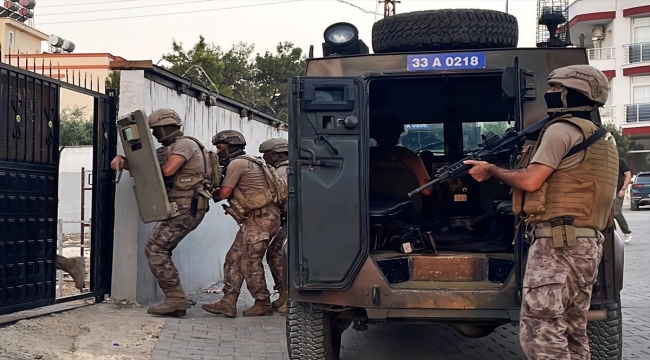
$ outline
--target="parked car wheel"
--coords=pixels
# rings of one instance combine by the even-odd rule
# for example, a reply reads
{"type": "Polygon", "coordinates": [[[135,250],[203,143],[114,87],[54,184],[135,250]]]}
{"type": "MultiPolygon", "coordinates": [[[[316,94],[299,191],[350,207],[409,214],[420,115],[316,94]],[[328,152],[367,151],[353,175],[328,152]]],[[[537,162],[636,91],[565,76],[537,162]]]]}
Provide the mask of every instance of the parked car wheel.
{"type": "Polygon", "coordinates": [[[289,351],[289,356],[291,360],[338,360],[340,352],[341,340],[342,333],[339,328],[335,323],[335,314],[313,308],[309,303],[305,303],[293,301],[289,301],[286,319],[286,328],[287,344],[289,351]]]}
{"type": "Polygon", "coordinates": [[[622,359],[623,340],[622,329],[623,324],[620,297],[616,303],[592,306],[592,310],[607,310],[608,315],[608,319],[604,321],[599,321],[589,322],[587,326],[587,333],[590,340],[591,355],[591,359],[600,360],[618,360],[622,359]]]}
{"type": "Polygon", "coordinates": [[[479,9],[445,9],[443,10],[434,10],[420,11],[398,14],[384,18],[374,23],[372,30],[372,45],[374,53],[405,52],[447,50],[488,48],[507,48],[516,47],[518,42],[518,24],[515,16],[499,11],[479,9]]]}

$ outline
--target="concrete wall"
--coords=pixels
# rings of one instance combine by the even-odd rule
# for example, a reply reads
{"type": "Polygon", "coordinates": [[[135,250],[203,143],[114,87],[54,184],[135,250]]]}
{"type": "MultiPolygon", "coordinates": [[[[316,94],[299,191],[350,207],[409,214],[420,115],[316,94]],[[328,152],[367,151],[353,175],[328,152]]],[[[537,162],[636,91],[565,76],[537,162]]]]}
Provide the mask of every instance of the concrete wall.
{"type": "MultiPolygon", "coordinates": [[[[59,178],[58,195],[59,199],[58,208],[58,218],[65,220],[81,220],[81,171],[82,167],[86,167],[86,181],[88,181],[88,176],[93,166],[93,146],[79,146],[77,147],[65,147],[61,153],[59,169],[59,178]]],[[[89,219],[91,215],[92,193],[86,190],[85,199],[86,208],[85,213],[85,218],[89,219]]],[[[66,233],[81,233],[80,224],[63,224],[63,231],[66,233]]],[[[86,227],[85,232],[90,230],[86,227]]],[[[86,187],[91,187],[87,183],[86,187]]]]}
{"type": "MultiPolygon", "coordinates": [[[[210,149],[215,149],[210,140],[216,132],[227,129],[235,129],[243,133],[248,143],[246,150],[250,154],[258,154],[259,144],[270,137],[287,137],[286,133],[262,122],[240,117],[239,111],[229,110],[220,105],[208,106],[203,102],[145,78],[145,70],[122,70],[121,74],[119,115],[122,116],[138,109],[144,110],[147,114],[160,107],[169,107],[178,112],[184,120],[183,130],[185,134],[196,137],[210,149]]],[[[143,224],[140,220],[132,187],[133,181],[126,170],[116,190],[114,265],[112,296],[136,301],[142,304],[148,304],[160,301],[164,298],[155,278],[148,267],[144,253],[144,247],[148,237],[155,224],[143,224]]],[[[210,210],[199,227],[185,238],[173,252],[173,260],[181,275],[181,281],[186,293],[200,292],[207,286],[222,279],[223,260],[234,238],[238,227],[233,219],[225,215],[220,203],[216,204],[212,202],[210,210]]],[[[118,154],[123,154],[122,145],[118,143],[118,154]]]]}

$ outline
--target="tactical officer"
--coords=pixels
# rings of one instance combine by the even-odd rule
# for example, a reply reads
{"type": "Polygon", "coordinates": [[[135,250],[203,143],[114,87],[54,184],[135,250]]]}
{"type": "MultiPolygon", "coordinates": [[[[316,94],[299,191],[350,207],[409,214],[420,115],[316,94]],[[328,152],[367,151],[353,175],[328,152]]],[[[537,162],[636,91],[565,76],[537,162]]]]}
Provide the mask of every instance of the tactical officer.
{"type": "Polygon", "coordinates": [[[216,134],[211,142],[216,146],[218,156],[225,168],[225,176],[220,186],[213,194],[215,201],[227,199],[229,204],[223,206],[227,214],[231,215],[240,226],[235,239],[225,258],[224,269],[224,296],[219,302],[201,305],[203,309],[214,314],[219,314],[229,317],[235,317],[237,312],[236,304],[242,284],[245,278],[248,289],[255,300],[254,306],[244,311],[243,316],[259,316],[272,315],[273,311],[265,278],[265,273],[262,261],[271,239],[278,232],[281,223],[279,207],[274,203],[275,189],[270,180],[270,171],[262,159],[250,156],[245,153],[246,141],[240,132],[233,130],[225,130],[216,134]]]}
{"type": "MultiPolygon", "coordinates": [[[[280,294],[279,298],[272,303],[272,308],[280,313],[286,313],[286,301],[287,297],[286,290],[282,283],[282,246],[287,237],[287,206],[286,202],[280,206],[281,222],[281,228],[272,240],[266,254],[266,258],[268,263],[275,283],[274,288],[280,294]]],[[[283,182],[282,186],[287,187],[287,171],[289,162],[288,157],[288,143],[286,139],[282,138],[271,138],[260,144],[259,150],[263,155],[265,162],[275,168],[277,175],[281,178],[283,182]]]]}
{"type": "Polygon", "coordinates": [[[592,292],[602,255],[603,230],[613,225],[612,205],[617,187],[618,163],[617,149],[612,136],[591,121],[590,112],[605,104],[608,96],[608,80],[602,72],[590,65],[573,65],[553,70],[547,80],[551,88],[544,96],[551,119],[542,129],[535,145],[525,147],[519,156],[516,170],[508,170],[480,161],[466,161],[472,166],[470,173],[475,179],[482,182],[493,176],[513,187],[513,210],[527,226],[528,237],[531,241],[523,284],[520,324],[520,339],[522,347],[529,359],[590,359],[589,341],[586,333],[587,317],[592,292]]]}
{"type": "MultiPolygon", "coordinates": [[[[145,253],[149,266],[165,295],[165,299],[161,304],[149,307],[147,313],[157,315],[184,316],[190,305],[181,285],[178,271],[171,260],[172,252],[184,238],[200,224],[209,208],[209,192],[205,188],[211,188],[210,181],[205,181],[212,168],[208,164],[208,154],[198,140],[184,135],[181,130],[182,122],[180,116],[172,109],[158,109],[150,114],[147,120],[154,136],[163,146],[157,150],[158,158],[161,164],[161,171],[166,183],[169,202],[175,202],[178,208],[178,215],[158,223],[150,235],[145,246],[145,253]]],[[[128,160],[118,154],[110,165],[117,172],[123,159],[123,169],[128,169],[128,160]]]]}

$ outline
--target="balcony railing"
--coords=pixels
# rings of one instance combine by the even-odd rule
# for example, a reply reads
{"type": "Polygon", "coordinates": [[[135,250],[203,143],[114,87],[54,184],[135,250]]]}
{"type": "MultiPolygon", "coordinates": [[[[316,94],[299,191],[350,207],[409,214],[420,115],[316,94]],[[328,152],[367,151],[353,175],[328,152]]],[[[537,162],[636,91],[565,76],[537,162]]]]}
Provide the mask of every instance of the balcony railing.
{"type": "Polygon", "coordinates": [[[606,106],[599,108],[600,112],[600,115],[603,120],[607,119],[608,120],[614,121],[615,107],[616,106],[606,106]]]}
{"type": "Polygon", "coordinates": [[[624,113],[624,117],[627,123],[650,122],[650,103],[640,103],[636,104],[631,104],[625,105],[624,113]]]}
{"type": "Polygon", "coordinates": [[[612,59],[615,59],[615,48],[611,47],[607,47],[609,48],[595,48],[587,49],[587,53],[590,61],[591,60],[612,59]]]}
{"type": "Polygon", "coordinates": [[[643,62],[650,62],[650,42],[644,42],[642,43],[638,43],[623,45],[624,49],[624,62],[627,64],[643,62]]]}

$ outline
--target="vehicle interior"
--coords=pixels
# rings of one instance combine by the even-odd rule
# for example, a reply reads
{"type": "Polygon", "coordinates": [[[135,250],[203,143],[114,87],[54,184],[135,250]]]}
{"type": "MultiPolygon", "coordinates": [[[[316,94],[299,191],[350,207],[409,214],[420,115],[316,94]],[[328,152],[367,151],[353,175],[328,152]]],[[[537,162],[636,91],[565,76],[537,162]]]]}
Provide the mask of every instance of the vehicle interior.
{"type": "MultiPolygon", "coordinates": [[[[495,179],[479,183],[468,174],[452,180],[439,183],[410,198],[407,194],[421,185],[412,167],[419,163],[423,164],[429,178],[433,179],[438,169],[461,160],[470,152],[479,148],[482,133],[489,131],[502,137],[507,128],[516,126],[507,102],[502,96],[502,72],[481,74],[425,77],[383,78],[371,80],[369,84],[369,122],[371,145],[369,152],[369,187],[370,239],[371,254],[393,286],[416,287],[435,285],[435,281],[445,281],[445,288],[455,284],[461,287],[500,287],[514,266],[513,244],[515,219],[512,213],[510,187],[495,179]]],[[[487,160],[499,166],[509,166],[510,157],[503,155],[487,160]]]]}

